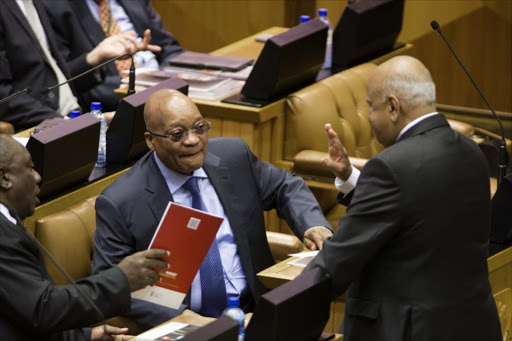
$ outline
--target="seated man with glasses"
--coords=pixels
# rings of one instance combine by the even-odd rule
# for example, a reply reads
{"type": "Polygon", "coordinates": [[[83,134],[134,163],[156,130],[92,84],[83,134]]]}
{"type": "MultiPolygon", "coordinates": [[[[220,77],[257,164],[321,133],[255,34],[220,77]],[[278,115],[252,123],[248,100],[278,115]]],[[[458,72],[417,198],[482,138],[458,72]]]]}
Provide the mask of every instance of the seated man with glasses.
{"type": "Polygon", "coordinates": [[[137,320],[142,327],[147,328],[160,324],[188,309],[205,316],[218,317],[227,306],[227,296],[239,296],[241,308],[247,312],[251,311],[256,301],[267,290],[256,276],[258,272],[274,264],[266,236],[264,211],[277,209],[279,216],[285,219],[296,235],[312,250],[320,249],[324,240],[332,235],[332,231],[313,195],[302,179],[257,158],[241,138],[207,138],[211,123],[203,118],[196,105],[186,96],[175,90],[163,89],[150,96],[145,106],[144,114],[147,130],[145,136],[150,152],[144,156],[125,174],[119,178],[102,193],[96,201],[97,227],[94,239],[95,247],[92,272],[96,273],[113,266],[126,256],[147,248],[169,201],[207,211],[225,218],[181,308],[176,310],[132,298],[132,309],[129,316],[137,320]]]}

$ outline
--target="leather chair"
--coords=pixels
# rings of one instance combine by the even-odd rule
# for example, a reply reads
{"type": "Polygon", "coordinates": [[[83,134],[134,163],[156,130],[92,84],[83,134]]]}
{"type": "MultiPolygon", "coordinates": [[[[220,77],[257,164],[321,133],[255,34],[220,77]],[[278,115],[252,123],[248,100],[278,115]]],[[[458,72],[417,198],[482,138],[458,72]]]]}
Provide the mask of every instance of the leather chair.
{"type": "MultiPolygon", "coordinates": [[[[73,206],[38,220],[35,225],[35,236],[45,247],[55,259],[75,281],[91,275],[92,265],[92,259],[94,248],[93,237],[96,229],[95,204],[96,196],[73,206]]],[[[273,232],[267,232],[267,237],[273,257],[278,262],[288,258],[288,254],[302,251],[306,248],[296,236],[273,232]]],[[[135,321],[122,317],[116,317],[107,321],[108,324],[121,327],[128,327],[131,334],[136,335],[143,331],[135,321]]],[[[64,285],[69,283],[66,278],[45,255],[45,263],[49,273],[58,285],[64,285]]]]}
{"type": "MultiPolygon", "coordinates": [[[[369,158],[381,151],[383,147],[376,139],[367,117],[369,108],[366,102],[366,92],[367,80],[376,67],[375,64],[365,63],[346,70],[322,80],[289,95],[285,102],[285,114],[280,124],[284,127],[283,144],[283,150],[276,153],[277,158],[272,161],[277,165],[303,177],[319,202],[331,226],[336,227],[340,218],[345,214],[345,207],[336,203],[336,197],[338,193],[334,186],[334,177],[331,171],[321,164],[321,159],[328,154],[328,146],[324,128],[324,123],[330,123],[348,152],[351,162],[356,168],[361,169],[369,158]]],[[[476,129],[470,124],[453,120],[448,120],[453,129],[464,135],[479,141],[475,136],[476,129]]],[[[480,135],[483,130],[479,129],[480,135]]],[[[490,132],[488,136],[494,135],[490,132]]]]}
{"type": "MultiPolygon", "coordinates": [[[[92,269],[92,257],[94,250],[93,237],[96,229],[95,212],[95,203],[96,197],[92,197],[76,205],[38,220],[35,226],[35,236],[69,275],[72,279],[76,281],[91,275],[92,269]]],[[[119,316],[107,320],[106,323],[110,325],[129,328],[129,334],[136,335],[144,331],[134,320],[119,316]]],[[[46,267],[50,275],[58,285],[65,285],[70,283],[67,279],[51,261],[44,255],[46,267]]]]}

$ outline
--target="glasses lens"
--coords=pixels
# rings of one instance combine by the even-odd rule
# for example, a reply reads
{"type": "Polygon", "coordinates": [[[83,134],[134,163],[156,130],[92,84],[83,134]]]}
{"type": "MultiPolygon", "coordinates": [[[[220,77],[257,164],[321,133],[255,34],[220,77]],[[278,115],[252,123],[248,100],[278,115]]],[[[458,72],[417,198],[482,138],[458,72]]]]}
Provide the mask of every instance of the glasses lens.
{"type": "Polygon", "coordinates": [[[202,135],[208,132],[210,127],[209,126],[207,123],[201,123],[201,124],[197,126],[195,130],[197,135],[202,135]]]}
{"type": "Polygon", "coordinates": [[[182,131],[178,132],[176,132],[169,135],[170,139],[174,142],[178,142],[182,140],[189,133],[186,133],[182,131]]]}

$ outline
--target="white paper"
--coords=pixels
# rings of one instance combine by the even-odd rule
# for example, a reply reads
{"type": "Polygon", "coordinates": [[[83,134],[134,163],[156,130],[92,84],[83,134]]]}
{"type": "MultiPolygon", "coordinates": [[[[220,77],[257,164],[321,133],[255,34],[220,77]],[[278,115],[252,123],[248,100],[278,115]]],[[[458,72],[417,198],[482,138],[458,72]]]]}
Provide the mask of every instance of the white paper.
{"type": "Polygon", "coordinates": [[[189,325],[188,324],[176,322],[171,322],[159,327],[155,328],[140,335],[136,337],[136,340],[154,340],[164,335],[166,335],[185,327],[189,325]]]}
{"type": "Polygon", "coordinates": [[[293,254],[289,254],[288,256],[293,257],[305,258],[306,257],[315,257],[318,253],[320,251],[310,251],[308,252],[302,252],[293,254]]]}
{"type": "Polygon", "coordinates": [[[150,302],[168,307],[175,309],[179,309],[186,295],[186,294],[175,291],[168,289],[156,286],[147,286],[147,287],[136,291],[131,294],[132,298],[141,299],[150,302]]]}
{"type": "Polygon", "coordinates": [[[30,138],[21,137],[14,137],[14,139],[24,146],[25,148],[28,143],[29,139],[30,138]]]}

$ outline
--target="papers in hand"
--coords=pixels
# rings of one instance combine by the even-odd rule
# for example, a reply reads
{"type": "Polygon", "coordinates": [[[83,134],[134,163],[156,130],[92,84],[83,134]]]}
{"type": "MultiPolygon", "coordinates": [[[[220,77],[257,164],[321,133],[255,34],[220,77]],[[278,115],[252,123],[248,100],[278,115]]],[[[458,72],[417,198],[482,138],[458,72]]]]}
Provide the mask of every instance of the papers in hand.
{"type": "Polygon", "coordinates": [[[196,274],[199,269],[224,218],[205,212],[171,202],[170,201],[150,244],[149,249],[159,248],[170,251],[170,255],[166,260],[170,268],[160,270],[161,282],[157,282],[154,286],[150,286],[132,293],[132,297],[173,308],[178,309],[186,295],[196,274]]]}

